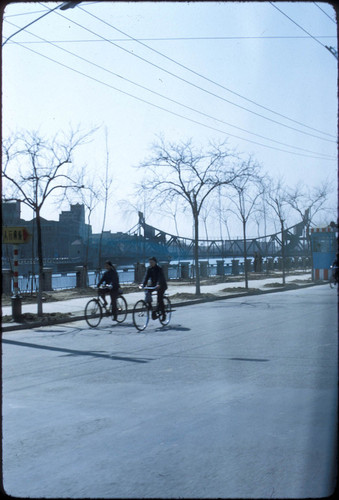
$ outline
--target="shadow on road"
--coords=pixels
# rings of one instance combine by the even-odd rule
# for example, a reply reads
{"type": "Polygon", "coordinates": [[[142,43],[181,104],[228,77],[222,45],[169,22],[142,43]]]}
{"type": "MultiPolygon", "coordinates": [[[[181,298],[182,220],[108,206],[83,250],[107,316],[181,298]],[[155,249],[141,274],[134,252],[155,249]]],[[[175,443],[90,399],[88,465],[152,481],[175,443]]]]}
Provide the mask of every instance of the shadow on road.
{"type": "Polygon", "coordinates": [[[169,331],[191,331],[191,328],[180,326],[182,325],[177,325],[173,324],[175,325],[169,325],[165,326],[157,327],[155,331],[162,331],[160,332],[169,331]]]}
{"type": "Polygon", "coordinates": [[[129,357],[116,356],[109,354],[103,354],[99,352],[95,351],[85,351],[69,349],[49,346],[36,344],[3,339],[2,342],[8,344],[37,349],[47,350],[59,352],[64,353],[67,355],[76,356],[89,356],[108,359],[115,360],[125,361],[139,363],[147,363],[152,359],[148,359],[148,360],[129,357]]]}

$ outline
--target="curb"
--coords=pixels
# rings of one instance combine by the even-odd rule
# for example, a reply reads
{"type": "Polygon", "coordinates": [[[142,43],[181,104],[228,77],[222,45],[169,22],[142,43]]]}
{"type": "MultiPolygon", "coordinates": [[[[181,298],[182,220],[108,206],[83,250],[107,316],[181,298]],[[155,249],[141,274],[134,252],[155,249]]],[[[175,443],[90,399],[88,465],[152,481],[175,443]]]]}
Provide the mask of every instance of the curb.
{"type": "MultiPolygon", "coordinates": [[[[316,286],[329,284],[326,281],[321,283],[313,283],[302,285],[296,285],[292,287],[266,290],[257,289],[256,291],[246,292],[240,292],[224,296],[217,296],[213,297],[189,300],[172,304],[173,308],[187,306],[209,302],[231,299],[239,297],[245,297],[255,295],[271,294],[272,293],[283,292],[316,286]]],[[[85,320],[84,314],[79,316],[73,316],[65,318],[56,319],[50,318],[43,318],[42,320],[28,323],[17,324],[6,326],[2,326],[2,331],[5,332],[27,329],[31,329],[43,326],[47,326],[85,320]]],[[[132,313],[132,309],[128,309],[126,314],[132,313]]]]}

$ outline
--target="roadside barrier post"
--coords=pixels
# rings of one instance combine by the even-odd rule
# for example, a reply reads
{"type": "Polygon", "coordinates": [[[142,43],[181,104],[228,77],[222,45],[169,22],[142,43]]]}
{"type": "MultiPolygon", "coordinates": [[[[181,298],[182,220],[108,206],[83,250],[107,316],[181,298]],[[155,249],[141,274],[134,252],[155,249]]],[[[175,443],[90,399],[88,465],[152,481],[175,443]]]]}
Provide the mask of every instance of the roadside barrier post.
{"type": "Polygon", "coordinates": [[[181,265],[181,273],[180,277],[183,279],[188,279],[189,277],[189,263],[187,262],[182,262],[181,265]]]}
{"type": "Polygon", "coordinates": [[[146,268],[145,264],[137,262],[135,265],[134,274],[134,282],[137,283],[141,283],[143,280],[145,276],[146,268]]]}
{"type": "Polygon", "coordinates": [[[168,262],[160,262],[160,265],[164,273],[165,279],[168,280],[168,272],[169,266],[168,262]]]}
{"type": "Polygon", "coordinates": [[[235,259],[233,259],[232,262],[232,275],[238,275],[239,273],[239,260],[235,259]]]}
{"type": "Polygon", "coordinates": [[[42,290],[45,291],[52,291],[52,275],[53,269],[51,268],[44,268],[43,271],[43,277],[42,290]]]}
{"type": "Polygon", "coordinates": [[[11,281],[12,271],[9,269],[3,269],[2,272],[2,293],[6,295],[11,295],[11,281]]]}
{"type": "Polygon", "coordinates": [[[224,274],[224,261],[222,260],[217,260],[217,272],[216,274],[220,276],[224,276],[225,272],[224,274]]]}
{"type": "Polygon", "coordinates": [[[208,277],[208,261],[201,261],[199,262],[200,266],[200,275],[203,279],[204,278],[208,277]]]}
{"type": "Polygon", "coordinates": [[[85,266],[76,266],[75,271],[76,269],[76,288],[86,288],[87,286],[88,281],[87,276],[87,267],[85,266]]]}

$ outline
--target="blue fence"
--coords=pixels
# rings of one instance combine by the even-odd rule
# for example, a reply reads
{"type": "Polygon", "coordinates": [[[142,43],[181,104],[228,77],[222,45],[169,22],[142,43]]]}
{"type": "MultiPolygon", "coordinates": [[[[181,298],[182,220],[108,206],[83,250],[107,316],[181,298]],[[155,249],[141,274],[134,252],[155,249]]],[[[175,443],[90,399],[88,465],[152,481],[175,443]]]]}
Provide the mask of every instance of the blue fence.
{"type": "MultiPolygon", "coordinates": [[[[200,261],[200,272],[201,278],[208,277],[213,277],[221,274],[225,276],[244,274],[244,259],[236,260],[226,259],[223,261],[200,261]]],[[[172,263],[168,268],[168,280],[176,280],[180,278],[194,278],[194,266],[191,261],[172,263]],[[186,267],[186,273],[182,272],[186,267]]],[[[52,274],[52,279],[51,286],[52,290],[64,290],[76,288],[77,284],[77,274],[74,272],[70,273],[58,273],[52,274]]],[[[20,292],[22,294],[36,293],[39,285],[39,276],[30,274],[25,276],[19,276],[18,280],[20,292]]],[[[132,284],[135,280],[135,268],[117,268],[121,285],[132,284]]],[[[261,271],[265,272],[268,270],[281,269],[281,259],[275,260],[271,259],[271,263],[263,262],[261,271]]],[[[287,263],[287,268],[301,269],[305,270],[309,268],[309,262],[304,260],[292,263],[287,263]]],[[[91,271],[88,274],[88,282],[89,286],[94,286],[98,283],[99,279],[98,273],[91,271]]],[[[248,258],[248,272],[255,271],[254,260],[248,258]]],[[[13,279],[11,285],[11,292],[13,292],[13,279]]]]}

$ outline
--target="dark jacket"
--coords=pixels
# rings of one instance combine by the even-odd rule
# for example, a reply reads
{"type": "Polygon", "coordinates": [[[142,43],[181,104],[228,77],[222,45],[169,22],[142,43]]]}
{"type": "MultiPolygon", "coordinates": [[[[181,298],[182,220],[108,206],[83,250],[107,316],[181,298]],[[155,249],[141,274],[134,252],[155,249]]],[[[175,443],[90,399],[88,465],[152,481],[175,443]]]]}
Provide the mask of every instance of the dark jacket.
{"type": "Polygon", "coordinates": [[[159,285],[161,289],[166,290],[167,288],[167,283],[162,268],[158,265],[153,266],[155,267],[148,267],[143,283],[143,286],[147,286],[146,285],[149,279],[151,282],[151,286],[155,286],[159,285]]]}
{"type": "Polygon", "coordinates": [[[116,291],[119,290],[120,286],[119,281],[119,277],[117,272],[116,269],[112,268],[104,273],[98,284],[99,287],[102,283],[112,285],[112,290],[116,291]]]}

